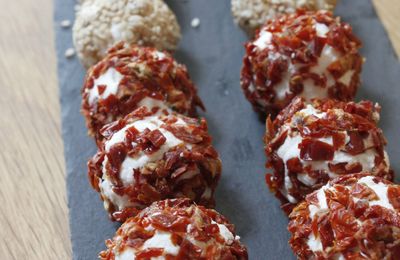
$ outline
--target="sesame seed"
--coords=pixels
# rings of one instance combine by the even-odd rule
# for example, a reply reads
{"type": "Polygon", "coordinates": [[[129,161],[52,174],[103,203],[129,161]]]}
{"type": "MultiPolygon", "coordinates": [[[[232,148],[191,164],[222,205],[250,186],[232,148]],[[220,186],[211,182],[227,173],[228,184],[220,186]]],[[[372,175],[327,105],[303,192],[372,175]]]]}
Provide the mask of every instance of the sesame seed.
{"type": "Polygon", "coordinates": [[[191,26],[194,28],[197,28],[200,24],[200,19],[196,17],[197,18],[193,18],[191,22],[191,26]]]}
{"type": "Polygon", "coordinates": [[[72,58],[75,54],[75,50],[72,48],[68,48],[65,52],[65,54],[64,54],[67,59],[72,58]]]}
{"type": "Polygon", "coordinates": [[[175,15],[162,0],[116,0],[110,1],[106,0],[74,0],[81,3],[80,9],[76,14],[75,21],[71,19],[71,24],[75,46],[75,50],[85,67],[89,67],[95,63],[107,52],[107,48],[122,40],[129,44],[146,45],[153,46],[157,48],[171,51],[175,49],[180,37],[179,25],[176,21],[175,15]]]}
{"type": "Polygon", "coordinates": [[[69,28],[71,25],[71,21],[69,20],[63,20],[62,22],[61,20],[60,26],[63,28],[69,28]]]}

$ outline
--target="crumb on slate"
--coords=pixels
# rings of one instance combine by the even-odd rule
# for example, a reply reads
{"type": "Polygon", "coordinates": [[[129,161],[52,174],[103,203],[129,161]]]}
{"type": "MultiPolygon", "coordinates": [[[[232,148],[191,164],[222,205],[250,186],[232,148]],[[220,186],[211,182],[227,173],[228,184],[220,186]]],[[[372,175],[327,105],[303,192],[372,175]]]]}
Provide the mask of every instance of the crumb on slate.
{"type": "Polygon", "coordinates": [[[197,28],[200,24],[200,19],[196,17],[197,18],[193,18],[191,22],[191,26],[194,28],[197,28]]]}
{"type": "Polygon", "coordinates": [[[60,22],[60,26],[63,28],[69,28],[71,25],[71,21],[69,20],[64,20],[60,22]]]}
{"type": "Polygon", "coordinates": [[[65,54],[64,54],[66,58],[72,58],[75,54],[75,50],[72,48],[68,48],[65,52],[65,54]]]}

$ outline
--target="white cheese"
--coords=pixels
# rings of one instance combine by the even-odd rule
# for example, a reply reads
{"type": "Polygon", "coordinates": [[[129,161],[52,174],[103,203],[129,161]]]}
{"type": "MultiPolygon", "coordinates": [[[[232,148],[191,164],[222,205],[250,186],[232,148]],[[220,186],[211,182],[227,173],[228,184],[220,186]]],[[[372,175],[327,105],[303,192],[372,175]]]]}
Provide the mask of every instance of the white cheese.
{"type": "Polygon", "coordinates": [[[116,94],[121,80],[123,79],[123,75],[113,68],[109,68],[105,73],[101,75],[96,79],[95,78],[93,87],[89,90],[89,96],[88,101],[90,105],[93,104],[96,100],[101,99],[106,99],[108,96],[116,94]],[[106,86],[104,91],[100,96],[99,92],[98,87],[101,86],[106,86]]]}
{"type": "Polygon", "coordinates": [[[271,43],[272,39],[272,33],[268,31],[264,30],[262,30],[261,29],[259,37],[252,43],[260,50],[262,50],[264,49],[271,43]]]}

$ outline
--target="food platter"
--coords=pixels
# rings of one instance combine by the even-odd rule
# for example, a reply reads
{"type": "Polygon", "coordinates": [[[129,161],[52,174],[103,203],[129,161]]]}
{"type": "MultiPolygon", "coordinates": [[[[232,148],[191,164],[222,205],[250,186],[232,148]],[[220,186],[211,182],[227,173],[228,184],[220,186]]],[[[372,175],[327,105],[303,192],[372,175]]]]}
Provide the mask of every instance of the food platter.
{"type": "MultiPolygon", "coordinates": [[[[264,123],[252,109],[242,93],[239,82],[241,63],[244,52],[243,44],[248,38],[233,22],[230,10],[230,2],[226,0],[181,1],[177,0],[166,1],[176,14],[181,27],[183,38],[175,56],[178,61],[186,65],[193,80],[198,87],[199,94],[208,110],[201,115],[207,119],[215,147],[220,153],[223,165],[223,172],[216,196],[218,210],[235,224],[242,241],[248,248],[250,259],[293,259],[294,257],[288,245],[287,218],[279,207],[279,203],[268,190],[264,178],[266,158],[264,154],[262,138],[265,130],[264,123]],[[201,22],[199,27],[193,28],[190,23],[197,16],[201,22]]],[[[104,247],[104,240],[111,237],[119,225],[109,221],[97,193],[91,189],[87,177],[86,161],[96,152],[96,145],[87,135],[84,120],[79,111],[81,99],[80,92],[85,72],[77,59],[65,59],[64,51],[72,46],[71,31],[56,26],[56,33],[60,94],[62,113],[62,129],[67,170],[68,203],[70,211],[70,225],[74,259],[93,259],[104,247]]],[[[400,119],[397,107],[400,92],[398,85],[400,66],[384,29],[376,14],[371,2],[363,0],[347,0],[339,3],[336,13],[352,25],[355,32],[363,42],[364,46],[362,52],[367,59],[363,69],[363,83],[356,100],[369,99],[380,103],[382,107],[381,125],[388,140],[388,151],[394,171],[400,169],[396,157],[400,152],[398,131],[400,119]]],[[[66,19],[73,20],[75,2],[71,0],[56,0],[55,5],[55,25],[66,19]]]]}

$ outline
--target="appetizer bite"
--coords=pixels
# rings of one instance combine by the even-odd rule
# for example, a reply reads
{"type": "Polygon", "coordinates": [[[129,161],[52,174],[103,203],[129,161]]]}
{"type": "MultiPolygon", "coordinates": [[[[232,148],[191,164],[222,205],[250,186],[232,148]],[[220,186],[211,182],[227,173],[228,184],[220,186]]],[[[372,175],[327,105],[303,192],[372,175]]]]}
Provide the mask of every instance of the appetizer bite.
{"type": "Polygon", "coordinates": [[[223,216],[214,210],[193,204],[187,199],[174,199],[155,202],[150,206],[141,211],[137,216],[129,219],[120,227],[112,240],[106,240],[107,250],[100,253],[100,259],[106,260],[129,259],[213,259],[248,259],[247,250],[240,242],[239,237],[235,235],[234,226],[223,216]]]}
{"type": "Polygon", "coordinates": [[[298,259],[400,259],[400,186],[375,176],[367,174],[356,174],[341,177],[331,181],[320,189],[308,195],[305,200],[296,207],[290,215],[290,222],[288,228],[292,236],[289,242],[298,259]]]}
{"type": "Polygon", "coordinates": [[[363,101],[358,103],[350,102],[349,103],[331,100],[315,100],[309,105],[302,99],[298,97],[272,121],[268,117],[265,139],[265,149],[268,159],[267,167],[272,170],[273,174],[266,174],[266,180],[270,188],[283,203],[283,209],[289,213],[295,204],[301,201],[308,194],[326,184],[329,180],[339,176],[367,171],[372,175],[381,177],[389,180],[393,180],[393,174],[390,168],[389,159],[385,149],[386,141],[381,130],[377,125],[380,109],[379,105],[368,101],[363,101]]]}
{"type": "Polygon", "coordinates": [[[190,118],[178,114],[158,113],[150,110],[146,107],[141,107],[122,119],[105,126],[100,132],[104,138],[99,147],[99,151],[88,163],[89,179],[94,189],[99,192],[104,203],[105,209],[109,212],[111,220],[123,222],[127,217],[134,216],[138,211],[156,201],[168,198],[186,197],[201,205],[213,207],[215,203],[213,194],[221,175],[221,164],[218,154],[211,144],[211,138],[208,133],[206,120],[190,118]]]}
{"type": "Polygon", "coordinates": [[[314,98],[332,98],[344,101],[351,101],[355,95],[360,82],[360,76],[363,60],[358,51],[362,43],[353,35],[351,25],[341,22],[339,17],[335,18],[331,13],[326,11],[310,12],[299,10],[296,13],[282,16],[268,21],[258,32],[254,40],[246,44],[246,52],[241,73],[241,85],[246,97],[252,104],[255,110],[262,113],[275,115],[287,105],[296,96],[304,97],[308,101],[314,98]]]}
{"type": "Polygon", "coordinates": [[[295,10],[300,8],[310,10],[324,10],[333,11],[336,5],[336,0],[261,0],[231,0],[231,8],[235,23],[237,24],[250,35],[253,35],[256,29],[263,25],[268,20],[273,19],[279,15],[291,13],[295,12],[295,10]]]}
{"type": "Polygon", "coordinates": [[[169,8],[162,0],[115,0],[111,1],[97,0],[84,0],[76,13],[75,22],[73,28],[73,40],[78,56],[85,67],[88,68],[103,59],[106,54],[108,49],[121,41],[136,45],[151,46],[161,50],[166,50],[171,51],[175,50],[181,37],[180,28],[174,13],[169,8]]]}
{"type": "Polygon", "coordinates": [[[191,116],[195,116],[197,107],[204,109],[202,102],[197,95],[197,90],[190,78],[185,66],[178,63],[168,54],[149,47],[129,46],[120,42],[115,47],[111,48],[105,58],[88,71],[82,91],[82,107],[81,111],[86,119],[87,126],[89,130],[89,135],[99,137],[98,132],[104,125],[119,119],[141,106],[146,106],[150,109],[157,108],[168,111],[172,110],[185,115],[191,116]]]}

